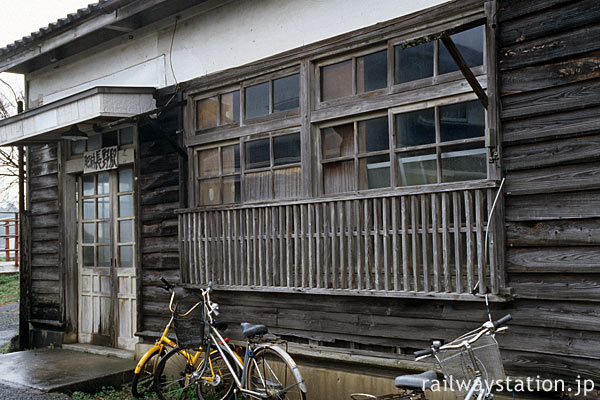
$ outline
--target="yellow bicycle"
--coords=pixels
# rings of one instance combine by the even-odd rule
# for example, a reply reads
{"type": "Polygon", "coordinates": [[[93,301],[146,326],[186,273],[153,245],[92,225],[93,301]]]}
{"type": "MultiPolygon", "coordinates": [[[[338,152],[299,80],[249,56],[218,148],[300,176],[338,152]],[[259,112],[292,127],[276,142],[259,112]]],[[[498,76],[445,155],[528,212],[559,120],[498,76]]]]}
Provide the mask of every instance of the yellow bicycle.
{"type": "MultiPolygon", "coordinates": [[[[215,350],[207,357],[203,356],[202,348],[198,340],[194,340],[193,332],[198,330],[193,325],[203,326],[203,314],[202,299],[196,296],[189,296],[174,304],[175,296],[174,285],[168,282],[165,278],[161,277],[165,289],[172,293],[168,308],[171,312],[171,317],[162,334],[155,343],[140,359],[135,369],[131,387],[132,395],[137,398],[145,398],[150,392],[155,392],[161,400],[176,398],[180,399],[191,398],[197,398],[201,396],[197,382],[203,382],[208,385],[218,385],[222,390],[228,380],[220,367],[223,363],[221,356],[215,350]],[[173,372],[168,380],[162,379],[155,383],[155,376],[159,362],[163,357],[168,362],[169,370],[173,372]],[[202,376],[194,379],[194,386],[189,378],[198,368],[203,371],[202,376]],[[177,343],[167,337],[174,324],[177,336],[177,343]],[[205,362],[209,362],[206,368],[200,368],[205,362]]],[[[224,331],[227,327],[225,323],[219,322],[219,330],[224,331]]]]}

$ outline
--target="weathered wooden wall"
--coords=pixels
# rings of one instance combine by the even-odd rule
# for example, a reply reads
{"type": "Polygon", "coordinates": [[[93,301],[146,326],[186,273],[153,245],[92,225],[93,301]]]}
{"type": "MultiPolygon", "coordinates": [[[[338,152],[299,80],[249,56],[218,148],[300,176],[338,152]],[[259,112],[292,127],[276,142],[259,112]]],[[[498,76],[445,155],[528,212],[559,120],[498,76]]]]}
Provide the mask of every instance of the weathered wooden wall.
{"type": "MultiPolygon", "coordinates": [[[[185,162],[177,152],[175,146],[181,140],[176,133],[179,127],[181,108],[175,107],[161,113],[156,122],[146,119],[139,121],[139,154],[138,181],[139,201],[139,226],[141,271],[138,275],[138,285],[141,285],[141,294],[138,323],[138,331],[162,331],[169,315],[168,308],[169,293],[163,290],[159,279],[162,275],[171,282],[179,282],[179,262],[178,217],[174,210],[185,207],[179,200],[185,198],[183,194],[185,187],[184,167],[185,162]]],[[[169,93],[157,100],[157,106],[164,105],[173,95],[169,93]]],[[[177,102],[177,97],[171,101],[177,102]]]]}
{"type": "Polygon", "coordinates": [[[538,1],[513,0],[501,2],[498,17],[500,26],[499,45],[499,66],[502,126],[503,130],[503,164],[506,178],[505,216],[507,241],[506,264],[509,280],[516,299],[514,333],[520,332],[528,337],[541,332],[527,354],[515,354],[512,364],[532,371],[547,371],[558,366],[576,375],[584,362],[593,367],[597,379],[600,365],[600,218],[600,86],[600,2],[592,0],[569,1],[561,0],[544,0],[538,1]],[[543,317],[533,329],[521,316],[525,307],[543,317]]]}
{"type": "MultiPolygon", "coordinates": [[[[63,298],[60,237],[61,221],[59,178],[59,147],[55,144],[30,146],[29,179],[31,214],[31,290],[31,307],[30,316],[34,327],[44,329],[54,329],[61,328],[64,321],[63,316],[63,298]]],[[[44,345],[48,342],[55,342],[61,335],[51,338],[46,333],[39,336],[37,330],[33,330],[33,345],[44,345]]]]}

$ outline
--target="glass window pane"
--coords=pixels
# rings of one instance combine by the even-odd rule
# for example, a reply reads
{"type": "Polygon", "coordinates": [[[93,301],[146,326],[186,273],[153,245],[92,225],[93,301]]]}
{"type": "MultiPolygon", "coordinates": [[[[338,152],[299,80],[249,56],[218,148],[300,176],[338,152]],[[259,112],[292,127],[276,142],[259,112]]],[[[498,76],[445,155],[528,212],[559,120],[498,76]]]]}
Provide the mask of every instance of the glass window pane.
{"type": "Polygon", "coordinates": [[[115,130],[116,131],[111,131],[102,133],[102,147],[106,147],[119,145],[118,144],[117,135],[117,131],[115,130]]]}
{"type": "Polygon", "coordinates": [[[301,193],[301,167],[294,167],[292,168],[288,168],[275,170],[273,174],[274,186],[274,197],[276,200],[283,199],[297,199],[301,193]]]}
{"type": "Polygon", "coordinates": [[[87,150],[90,151],[100,149],[102,146],[102,135],[100,134],[90,135],[87,141],[87,150]]]}
{"type": "Polygon", "coordinates": [[[110,246],[99,246],[97,247],[98,255],[98,266],[101,267],[110,267],[111,265],[110,246]]]}
{"type": "Polygon", "coordinates": [[[300,135],[301,134],[297,133],[295,134],[280,136],[273,138],[274,166],[282,165],[301,162],[300,135]]]}
{"type": "Polygon", "coordinates": [[[299,106],[299,74],[295,74],[290,76],[274,80],[273,83],[273,112],[283,111],[300,107],[299,106]]]}
{"type": "Polygon", "coordinates": [[[440,121],[440,133],[441,141],[448,141],[480,137],[485,136],[485,114],[484,109],[479,101],[470,101],[472,102],[461,103],[439,107],[440,121]]]}
{"type": "Polygon", "coordinates": [[[329,159],[354,154],[354,125],[350,123],[333,127],[325,128],[321,131],[321,137],[322,155],[323,159],[329,159]]]}
{"type": "Polygon", "coordinates": [[[240,160],[239,145],[234,145],[232,146],[227,146],[222,148],[222,164],[223,174],[231,174],[240,171],[240,160]]]}
{"type": "Polygon", "coordinates": [[[240,94],[239,90],[237,90],[232,92],[221,95],[221,107],[220,124],[223,125],[235,123],[239,122],[240,106],[240,94]]]}
{"type": "Polygon", "coordinates": [[[245,198],[247,201],[266,200],[272,198],[271,189],[271,171],[266,171],[264,172],[250,173],[245,175],[245,198]]]}
{"type": "Polygon", "coordinates": [[[388,121],[387,116],[358,122],[358,141],[359,153],[371,152],[376,151],[389,149],[388,121]]]}
{"type": "Polygon", "coordinates": [[[435,112],[433,108],[421,110],[395,115],[396,133],[396,146],[400,147],[415,146],[435,143],[436,139],[435,130],[435,112]]]}
{"type": "Polygon", "coordinates": [[[354,167],[354,161],[345,161],[323,164],[324,189],[325,193],[340,193],[354,191],[356,190],[355,184],[354,167]]]}
{"type": "Polygon", "coordinates": [[[221,204],[220,187],[220,183],[219,179],[209,179],[200,181],[199,185],[200,197],[200,205],[208,205],[221,204]]]}
{"type": "Polygon", "coordinates": [[[359,189],[363,190],[368,189],[381,188],[390,186],[390,168],[389,155],[381,155],[370,157],[359,159],[359,189]]]}
{"type": "Polygon", "coordinates": [[[95,265],[94,254],[94,247],[92,246],[84,246],[83,249],[83,265],[86,267],[92,267],[95,265]]]}
{"type": "Polygon", "coordinates": [[[86,196],[94,195],[95,193],[95,187],[94,176],[92,175],[85,175],[83,178],[83,195],[86,196]]]}
{"type": "Polygon", "coordinates": [[[95,200],[93,199],[84,199],[83,202],[83,218],[84,220],[95,219],[95,200]]]}
{"type": "Polygon", "coordinates": [[[352,95],[352,61],[348,60],[343,62],[327,66],[321,67],[321,101],[325,101],[352,95]]]}
{"type": "Polygon", "coordinates": [[[395,84],[403,83],[421,79],[433,76],[434,60],[434,42],[428,42],[413,47],[405,48],[398,46],[394,46],[394,62],[395,84]]]}
{"type": "Polygon", "coordinates": [[[483,142],[466,145],[446,147],[442,151],[442,178],[443,182],[450,182],[483,179],[487,179],[487,157],[486,150],[483,142]]]}
{"type": "MultiPolygon", "coordinates": [[[[455,45],[458,49],[469,67],[479,66],[483,64],[483,50],[484,30],[484,26],[479,26],[450,36],[455,45]]],[[[443,43],[440,40],[439,53],[439,64],[438,69],[440,74],[446,73],[460,70],[443,43]]]]}
{"type": "Polygon", "coordinates": [[[94,243],[95,241],[95,223],[91,222],[93,223],[83,223],[83,243],[94,243]]]}
{"type": "Polygon", "coordinates": [[[246,169],[253,169],[266,167],[270,167],[270,148],[269,139],[263,139],[259,140],[251,141],[245,144],[245,149],[246,169]]]}
{"type": "Polygon", "coordinates": [[[110,177],[108,172],[102,172],[104,173],[99,173],[97,176],[97,194],[109,194],[110,187],[109,186],[109,177],[110,177]]]}
{"type": "Polygon", "coordinates": [[[97,214],[97,218],[102,219],[106,218],[110,218],[110,201],[108,197],[103,197],[105,198],[98,198],[97,201],[98,207],[97,214]]]}
{"type": "Polygon", "coordinates": [[[236,174],[236,176],[223,177],[223,204],[239,203],[241,200],[241,195],[240,176],[236,174]]]}
{"type": "Polygon", "coordinates": [[[382,51],[357,58],[357,89],[359,93],[375,90],[387,87],[387,50],[382,51]]]}
{"type": "Polygon", "coordinates": [[[133,172],[132,169],[124,169],[119,171],[119,192],[123,192],[132,191],[133,189],[133,175],[132,177],[133,172]]]}
{"type": "Polygon", "coordinates": [[[122,217],[129,217],[133,216],[133,197],[130,193],[130,195],[127,195],[119,196],[119,216],[122,217]]]}
{"type": "Polygon", "coordinates": [[[207,177],[218,176],[219,172],[219,155],[218,157],[219,150],[220,149],[216,148],[201,151],[198,153],[199,169],[199,177],[207,177]]]}
{"type": "Polygon", "coordinates": [[[110,233],[109,222],[99,222],[98,225],[98,243],[109,243],[110,241],[110,233]]]}
{"type": "Polygon", "coordinates": [[[196,115],[197,121],[197,129],[201,130],[211,128],[217,126],[218,98],[215,96],[207,99],[199,100],[196,105],[197,107],[196,115]]]}
{"type": "Polygon", "coordinates": [[[119,134],[120,145],[123,145],[132,144],[134,140],[134,131],[133,127],[128,127],[120,129],[119,134]]]}
{"type": "Polygon", "coordinates": [[[249,119],[269,114],[269,106],[270,102],[269,89],[269,82],[259,84],[245,88],[245,112],[246,110],[245,118],[249,119]]]}
{"type": "Polygon", "coordinates": [[[119,221],[119,242],[124,243],[133,242],[133,220],[122,220],[124,221],[119,221]]]}
{"type": "Polygon", "coordinates": [[[72,141],[71,144],[71,155],[80,155],[84,153],[86,149],[86,141],[84,140],[80,140],[78,141],[72,141]]]}
{"type": "Polygon", "coordinates": [[[133,266],[133,246],[120,246],[119,249],[119,267],[124,268],[132,268],[133,266]]]}
{"type": "Polygon", "coordinates": [[[398,169],[397,172],[397,180],[398,186],[405,186],[437,183],[437,166],[435,149],[428,149],[423,151],[405,152],[397,154],[398,169]]]}

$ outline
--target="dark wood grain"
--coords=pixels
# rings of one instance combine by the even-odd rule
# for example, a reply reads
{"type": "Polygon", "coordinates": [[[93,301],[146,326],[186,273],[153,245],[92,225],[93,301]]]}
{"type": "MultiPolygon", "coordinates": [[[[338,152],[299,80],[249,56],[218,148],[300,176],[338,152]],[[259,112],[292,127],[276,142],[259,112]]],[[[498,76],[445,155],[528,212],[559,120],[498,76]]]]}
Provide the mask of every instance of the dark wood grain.
{"type": "Polygon", "coordinates": [[[506,230],[507,242],[509,246],[596,246],[600,245],[600,218],[593,218],[575,221],[571,220],[556,220],[529,222],[506,222],[506,230]]]}

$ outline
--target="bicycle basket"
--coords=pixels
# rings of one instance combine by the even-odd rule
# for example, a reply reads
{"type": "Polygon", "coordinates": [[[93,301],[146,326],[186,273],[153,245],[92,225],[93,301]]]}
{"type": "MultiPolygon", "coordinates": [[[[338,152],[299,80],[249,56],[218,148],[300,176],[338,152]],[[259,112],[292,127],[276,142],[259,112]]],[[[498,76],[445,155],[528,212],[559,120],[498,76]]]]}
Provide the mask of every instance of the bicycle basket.
{"type": "Polygon", "coordinates": [[[204,338],[204,309],[202,299],[196,295],[188,295],[177,302],[175,309],[174,324],[177,341],[178,346],[184,348],[196,348],[201,346],[204,338]],[[200,304],[187,315],[185,315],[198,303],[200,304]]]}
{"type": "MultiPolygon", "coordinates": [[[[440,350],[435,356],[443,372],[448,385],[461,396],[465,396],[476,378],[475,371],[475,367],[467,349],[463,347],[459,349],[440,350]]],[[[500,381],[505,379],[505,374],[497,342],[494,336],[490,334],[486,334],[470,345],[476,364],[476,369],[480,371],[485,382],[489,384],[496,381],[500,381]]],[[[471,339],[474,335],[462,338],[461,341],[465,341],[471,339]]]]}

